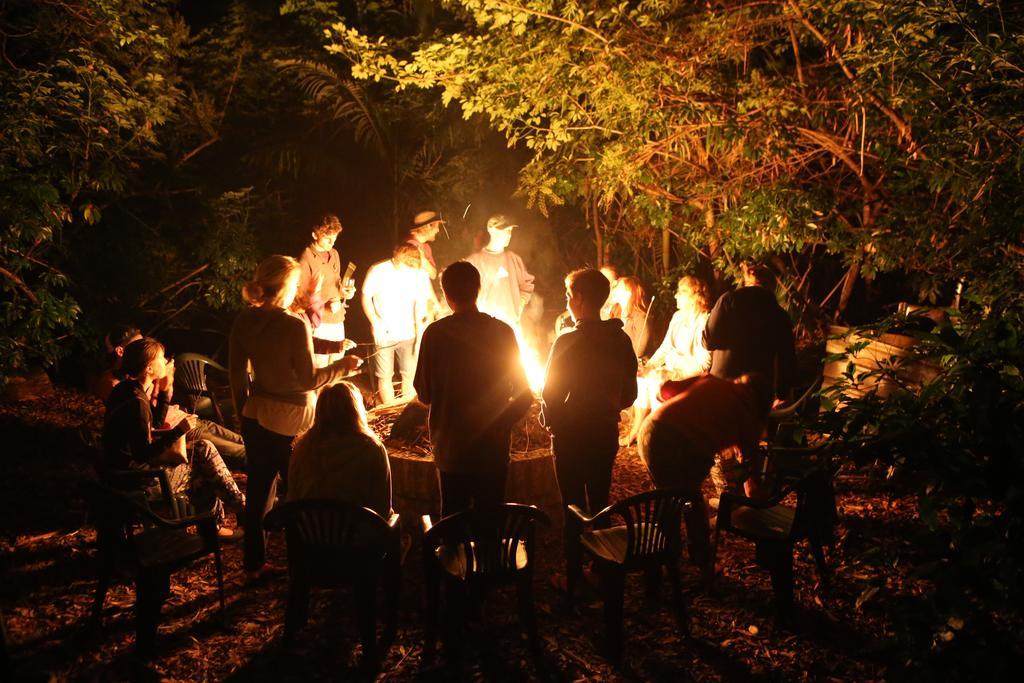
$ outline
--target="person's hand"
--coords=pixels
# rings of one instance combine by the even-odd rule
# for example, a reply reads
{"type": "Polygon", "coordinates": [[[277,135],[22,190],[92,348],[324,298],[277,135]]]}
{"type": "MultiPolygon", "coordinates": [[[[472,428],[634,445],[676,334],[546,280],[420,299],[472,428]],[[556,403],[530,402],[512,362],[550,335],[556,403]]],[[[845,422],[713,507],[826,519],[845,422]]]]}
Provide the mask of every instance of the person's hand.
{"type": "Polygon", "coordinates": [[[342,307],[342,302],[338,299],[331,299],[327,305],[328,308],[331,313],[336,313],[340,311],[342,307]]]}
{"type": "Polygon", "coordinates": [[[348,300],[352,299],[355,295],[356,291],[355,285],[350,281],[341,288],[341,293],[343,298],[348,300]]]}
{"type": "Polygon", "coordinates": [[[350,339],[344,339],[342,343],[342,348],[343,352],[356,348],[357,344],[356,342],[350,339]]]}
{"type": "Polygon", "coordinates": [[[185,422],[188,425],[188,429],[191,430],[196,428],[199,419],[197,415],[192,414],[184,413],[182,419],[178,422],[176,426],[181,424],[181,422],[185,422]]]}
{"type": "Polygon", "coordinates": [[[359,356],[352,355],[345,356],[339,361],[347,372],[351,372],[359,368],[363,362],[359,356]]]}
{"type": "Polygon", "coordinates": [[[773,401],[771,408],[773,410],[777,409],[785,405],[786,401],[780,398],[778,398],[773,401]]]}
{"type": "Polygon", "coordinates": [[[173,387],[173,383],[175,370],[174,360],[172,359],[166,362],[166,370],[164,376],[157,380],[157,391],[165,391],[173,387]]]}

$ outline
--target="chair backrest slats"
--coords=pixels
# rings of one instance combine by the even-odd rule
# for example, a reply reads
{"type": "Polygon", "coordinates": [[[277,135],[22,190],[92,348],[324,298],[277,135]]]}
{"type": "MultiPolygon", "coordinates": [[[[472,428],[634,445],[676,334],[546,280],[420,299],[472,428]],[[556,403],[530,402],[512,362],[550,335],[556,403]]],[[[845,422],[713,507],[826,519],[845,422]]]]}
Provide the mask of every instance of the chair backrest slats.
{"type": "Polygon", "coordinates": [[[443,547],[460,548],[465,558],[466,579],[471,581],[474,577],[495,578],[523,571],[532,571],[536,529],[537,525],[549,522],[546,514],[533,506],[514,504],[506,504],[497,507],[474,509],[452,515],[440,521],[427,532],[424,538],[425,547],[432,553],[443,547]]]}
{"type": "Polygon", "coordinates": [[[625,563],[630,564],[661,554],[678,552],[681,543],[679,533],[682,509],[691,501],[688,494],[672,489],[663,489],[645,492],[618,502],[604,513],[610,517],[620,519],[626,528],[627,537],[625,563]]]}

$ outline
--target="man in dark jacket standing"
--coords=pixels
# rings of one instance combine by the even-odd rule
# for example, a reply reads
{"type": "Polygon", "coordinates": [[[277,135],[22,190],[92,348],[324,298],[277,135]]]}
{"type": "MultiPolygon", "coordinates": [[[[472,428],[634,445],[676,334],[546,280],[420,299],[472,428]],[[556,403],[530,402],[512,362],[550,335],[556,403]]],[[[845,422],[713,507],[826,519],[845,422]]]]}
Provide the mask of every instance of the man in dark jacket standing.
{"type": "Polygon", "coordinates": [[[791,322],[787,314],[778,304],[774,296],[775,276],[768,267],[749,264],[743,264],[744,287],[721,296],[712,310],[705,331],[705,345],[712,353],[711,375],[724,379],[734,379],[748,373],[758,373],[770,379],[776,400],[787,400],[793,385],[796,367],[795,346],[791,322]]]}
{"type": "Polygon", "coordinates": [[[521,362],[514,332],[508,325],[478,310],[476,304],[480,286],[480,273],[471,263],[460,261],[449,266],[441,275],[442,290],[453,314],[429,325],[423,333],[413,386],[420,400],[429,406],[429,431],[441,489],[441,515],[446,516],[467,509],[470,505],[485,506],[503,503],[510,452],[511,428],[529,409],[532,398],[521,362]]]}

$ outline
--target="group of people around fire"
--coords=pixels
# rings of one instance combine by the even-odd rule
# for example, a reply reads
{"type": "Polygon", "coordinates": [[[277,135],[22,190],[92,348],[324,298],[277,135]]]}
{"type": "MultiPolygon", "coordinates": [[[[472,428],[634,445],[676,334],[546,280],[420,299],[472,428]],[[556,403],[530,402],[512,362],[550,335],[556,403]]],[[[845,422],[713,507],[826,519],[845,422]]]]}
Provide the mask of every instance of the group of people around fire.
{"type": "MultiPolygon", "coordinates": [[[[243,537],[245,569],[252,580],[280,569],[267,564],[263,518],[276,501],[280,482],[287,500],[333,498],[365,506],[386,517],[391,509],[391,474],[386,448],[368,426],[361,390],[348,380],[368,359],[380,404],[416,398],[428,407],[428,430],[438,477],[442,516],[504,502],[512,431],[534,401],[520,358],[522,313],[534,290],[534,278],[519,255],[508,249],[516,225],[503,215],[487,220],[487,242],[470,256],[439,269],[430,246],[445,224],[435,211],[416,214],[409,235],[366,273],[359,302],[372,327],[373,350],[366,359],[349,352],[357,346],[345,336],[346,307],[358,291],[334,244],[343,227],[335,215],[320,220],[300,258],[274,254],[260,263],[240,294],[248,305],[234,320],[229,339],[228,375],[240,434],[205,421],[172,404],[174,365],[161,343],[126,325],[111,331],[106,341],[111,361],[97,388],[107,407],[103,440],[109,467],[166,467],[175,490],[187,492],[195,504],[218,510],[225,538],[243,537]],[[244,495],[235,482],[230,467],[244,466],[248,479],[244,495]],[[239,529],[228,525],[224,507],[236,513],[239,529]]],[[[541,398],[562,502],[596,513],[608,504],[614,463],[621,447],[635,442],[655,486],[685,488],[697,503],[685,515],[691,559],[709,573],[709,524],[701,488],[720,453],[737,452],[748,459],[755,453],[770,407],[789,396],[796,366],[790,318],[775,300],[773,273],[762,265],[744,265],[743,286],[712,301],[707,283],[693,275],[680,278],[675,293],[676,308],[665,334],[652,353],[651,303],[638,279],[607,268],[574,270],[565,279],[566,308],[548,358],[541,398]],[[621,411],[630,411],[629,428],[620,438],[621,411]]]]}

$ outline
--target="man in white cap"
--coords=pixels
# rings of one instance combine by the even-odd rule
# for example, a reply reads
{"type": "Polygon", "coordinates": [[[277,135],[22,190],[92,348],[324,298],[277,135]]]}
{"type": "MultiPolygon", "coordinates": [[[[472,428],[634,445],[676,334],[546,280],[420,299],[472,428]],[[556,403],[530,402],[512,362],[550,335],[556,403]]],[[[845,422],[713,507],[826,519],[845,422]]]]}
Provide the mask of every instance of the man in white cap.
{"type": "Polygon", "coordinates": [[[481,287],[477,302],[479,310],[507,323],[516,330],[520,330],[520,319],[523,309],[534,291],[534,276],[528,272],[521,257],[507,248],[511,239],[513,228],[518,227],[503,215],[494,215],[487,221],[489,241],[484,248],[470,255],[466,260],[475,266],[481,275],[481,287]]]}

